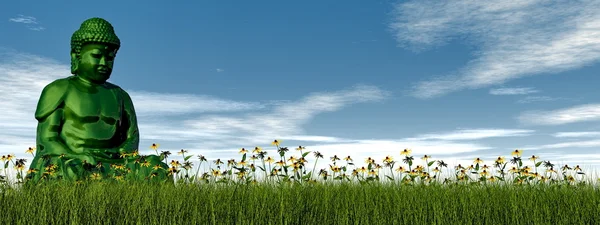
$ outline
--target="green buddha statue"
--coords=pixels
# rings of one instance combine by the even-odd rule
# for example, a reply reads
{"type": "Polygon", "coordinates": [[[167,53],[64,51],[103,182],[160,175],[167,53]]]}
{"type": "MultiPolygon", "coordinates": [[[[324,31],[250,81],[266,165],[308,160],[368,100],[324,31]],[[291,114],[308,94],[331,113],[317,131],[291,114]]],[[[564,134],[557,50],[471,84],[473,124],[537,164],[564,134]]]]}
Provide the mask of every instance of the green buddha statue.
{"type": "Polygon", "coordinates": [[[71,76],[53,81],[43,89],[34,115],[38,122],[36,144],[36,154],[30,166],[30,172],[26,177],[28,182],[49,179],[61,179],[75,181],[89,178],[126,180],[128,178],[165,181],[173,176],[168,173],[169,167],[157,155],[141,156],[137,155],[139,136],[137,121],[133,103],[128,93],[119,87],[107,81],[111,75],[116,54],[120,47],[120,41],[110,23],[100,18],[92,18],[83,22],[78,30],[73,33],[71,40],[71,76]]]}

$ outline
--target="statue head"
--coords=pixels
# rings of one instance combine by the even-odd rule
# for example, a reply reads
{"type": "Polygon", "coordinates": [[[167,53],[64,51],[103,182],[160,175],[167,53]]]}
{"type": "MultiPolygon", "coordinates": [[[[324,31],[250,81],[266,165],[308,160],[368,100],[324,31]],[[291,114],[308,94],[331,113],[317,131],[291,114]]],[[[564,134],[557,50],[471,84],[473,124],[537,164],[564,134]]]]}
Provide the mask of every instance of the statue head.
{"type": "Polygon", "coordinates": [[[94,83],[103,83],[109,78],[113,68],[114,59],[120,46],[120,40],[115,34],[113,26],[107,21],[101,18],[91,18],[83,22],[78,30],[74,32],[71,38],[71,73],[94,83]]]}

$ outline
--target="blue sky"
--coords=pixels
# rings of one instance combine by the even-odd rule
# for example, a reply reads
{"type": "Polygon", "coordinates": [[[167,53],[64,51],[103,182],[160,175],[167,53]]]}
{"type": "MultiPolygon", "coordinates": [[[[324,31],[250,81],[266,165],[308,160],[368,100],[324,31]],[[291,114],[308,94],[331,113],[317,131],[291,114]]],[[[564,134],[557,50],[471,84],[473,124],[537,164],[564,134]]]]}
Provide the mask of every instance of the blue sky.
{"type": "MultiPolygon", "coordinates": [[[[282,1],[178,3],[151,1],[143,4],[119,1],[105,1],[101,4],[36,1],[5,3],[0,10],[0,71],[0,128],[0,154],[14,153],[18,158],[32,159],[23,152],[35,143],[36,121],[33,115],[42,88],[53,80],[69,76],[70,37],[83,21],[92,17],[102,17],[112,24],[122,43],[110,81],[130,93],[137,111],[141,138],[140,150],[149,155],[151,143],[161,143],[161,150],[177,151],[181,149],[213,159],[240,159],[239,148],[264,147],[272,157],[277,154],[269,143],[276,138],[292,149],[301,144],[311,151],[319,151],[327,157],[349,155],[362,165],[368,156],[380,161],[388,155],[399,161],[401,149],[410,148],[417,159],[426,154],[452,165],[459,163],[470,165],[475,157],[481,157],[488,166],[499,156],[509,157],[512,149],[524,149],[524,159],[534,155],[559,165],[566,163],[596,170],[600,169],[600,105],[597,91],[600,49],[600,2],[590,1],[551,3],[547,1],[526,0],[510,2],[504,1],[365,1],[349,0],[342,3],[316,1],[286,2],[282,1]]],[[[329,162],[322,159],[317,168],[324,168],[329,162]]]]}

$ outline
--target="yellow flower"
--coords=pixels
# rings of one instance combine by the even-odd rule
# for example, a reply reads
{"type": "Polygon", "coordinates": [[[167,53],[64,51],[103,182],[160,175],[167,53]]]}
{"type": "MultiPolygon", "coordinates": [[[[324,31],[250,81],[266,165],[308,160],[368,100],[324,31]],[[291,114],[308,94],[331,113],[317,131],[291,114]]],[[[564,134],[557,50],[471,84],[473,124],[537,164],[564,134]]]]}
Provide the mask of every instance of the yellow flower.
{"type": "Polygon", "coordinates": [[[161,145],[154,143],[149,147],[154,150],[159,149],[157,148],[161,145]]]}
{"type": "Polygon", "coordinates": [[[533,156],[529,158],[531,161],[535,161],[536,160],[540,158],[535,156],[536,155],[531,155],[533,156]]]}
{"type": "Polygon", "coordinates": [[[240,165],[244,166],[247,165],[247,162],[243,161],[241,161],[237,164],[240,165]]]}
{"type": "Polygon", "coordinates": [[[435,167],[433,170],[433,172],[439,172],[441,171],[437,168],[439,167],[435,167]]]}
{"type": "Polygon", "coordinates": [[[389,163],[393,162],[393,160],[392,156],[388,156],[390,155],[386,156],[384,160],[382,161],[389,163]]]}
{"type": "Polygon", "coordinates": [[[274,162],[274,159],[270,157],[269,157],[264,161],[268,161],[266,162],[270,163],[274,162]]]}
{"type": "Polygon", "coordinates": [[[360,168],[357,170],[364,173],[366,170],[367,170],[364,166],[360,168]]]}
{"type": "Polygon", "coordinates": [[[499,156],[496,161],[497,163],[502,164],[505,162],[505,158],[501,156],[499,156]]]}
{"type": "Polygon", "coordinates": [[[23,171],[25,169],[25,165],[21,164],[17,164],[14,168],[20,171],[23,171]]]}
{"type": "Polygon", "coordinates": [[[516,167],[512,167],[509,171],[515,173],[519,172],[519,171],[516,167]]]}
{"type": "Polygon", "coordinates": [[[139,151],[137,149],[132,153],[131,152],[132,157],[133,155],[134,157],[139,155],[139,151]]]}
{"type": "Polygon", "coordinates": [[[369,175],[376,175],[376,174],[375,170],[371,169],[369,172],[369,175]]]}
{"type": "Polygon", "coordinates": [[[115,169],[123,169],[126,167],[123,165],[112,164],[114,165],[110,165],[115,169]]]}
{"type": "Polygon", "coordinates": [[[276,146],[280,145],[280,141],[275,139],[271,144],[274,145],[278,145],[276,146]]]}
{"type": "Polygon", "coordinates": [[[496,180],[497,179],[493,176],[491,176],[491,177],[487,179],[491,182],[495,182],[496,180]]]}
{"type": "Polygon", "coordinates": [[[163,168],[161,166],[157,164],[157,166],[156,164],[153,168],[153,170],[158,170],[163,168]]]}
{"type": "Polygon", "coordinates": [[[26,153],[28,153],[33,154],[33,153],[36,148],[34,147],[29,147],[27,151],[26,149],[26,153]]]}
{"type": "Polygon", "coordinates": [[[280,161],[276,163],[277,165],[282,166],[286,165],[284,161],[282,160],[280,160],[280,161]]]}
{"type": "Polygon", "coordinates": [[[10,161],[16,156],[14,154],[11,154],[7,155],[6,161],[10,161]]]}
{"type": "Polygon", "coordinates": [[[528,173],[530,172],[531,168],[527,167],[529,166],[524,166],[522,169],[523,172],[528,173]]]}
{"type": "Polygon", "coordinates": [[[405,171],[405,169],[401,166],[396,169],[397,172],[401,172],[401,173],[405,171]]]}
{"type": "Polygon", "coordinates": [[[228,163],[227,164],[228,166],[235,165],[236,161],[235,163],[235,159],[231,159],[227,161],[228,163]]]}
{"type": "Polygon", "coordinates": [[[241,154],[249,152],[245,149],[245,148],[240,148],[242,149],[238,152],[241,154]]]}
{"type": "Polygon", "coordinates": [[[120,158],[124,158],[128,156],[130,154],[128,154],[124,152],[123,152],[120,154],[120,158]]]}
{"type": "Polygon", "coordinates": [[[415,169],[416,170],[421,172],[422,170],[423,172],[424,167],[420,165],[417,165],[415,169]]]}
{"type": "Polygon", "coordinates": [[[514,155],[512,156],[517,155],[519,158],[521,156],[522,152],[522,150],[514,149],[516,150],[512,152],[511,155],[514,155]]]}
{"type": "Polygon", "coordinates": [[[289,161],[293,163],[295,160],[296,162],[296,158],[294,156],[290,156],[290,158],[286,161],[289,161]]]}
{"type": "Polygon", "coordinates": [[[181,155],[188,152],[187,150],[181,149],[178,153],[178,155],[181,155]]]}
{"type": "Polygon", "coordinates": [[[579,165],[575,165],[577,166],[572,170],[577,171],[582,171],[582,170],[579,165]]]}
{"type": "Polygon", "coordinates": [[[309,162],[303,157],[299,159],[296,161],[300,163],[304,163],[309,162]]]}
{"type": "Polygon", "coordinates": [[[219,170],[212,169],[212,172],[213,176],[219,176],[221,173],[221,171],[219,170]]]}
{"type": "Polygon", "coordinates": [[[350,156],[346,156],[348,157],[344,158],[345,161],[353,161],[350,156]]]}
{"type": "Polygon", "coordinates": [[[305,149],[306,148],[302,146],[298,146],[300,147],[296,148],[296,150],[300,151],[305,149]]]}
{"type": "Polygon", "coordinates": [[[174,167],[176,167],[180,166],[180,163],[178,161],[172,160],[170,164],[174,167]]]}
{"type": "Polygon", "coordinates": [[[340,167],[336,165],[337,166],[334,166],[330,165],[330,169],[334,172],[339,172],[340,171],[340,167]]]}
{"type": "Polygon", "coordinates": [[[329,158],[334,162],[338,160],[341,160],[336,156],[338,155],[335,155],[332,157],[329,158]]]}
{"type": "Polygon", "coordinates": [[[431,158],[431,156],[425,155],[423,155],[425,156],[420,159],[425,160],[429,160],[427,159],[431,158]]]}
{"type": "Polygon", "coordinates": [[[97,180],[101,179],[101,175],[98,173],[93,173],[91,176],[92,179],[97,180]]]}
{"type": "Polygon", "coordinates": [[[406,156],[411,155],[409,154],[413,151],[409,149],[403,149],[405,150],[401,151],[401,155],[408,155],[406,156]]]}
{"type": "Polygon", "coordinates": [[[170,167],[169,170],[169,175],[173,175],[173,174],[178,172],[178,170],[174,167],[170,167]]]}
{"type": "Polygon", "coordinates": [[[253,153],[260,153],[262,149],[259,147],[255,147],[255,150],[254,148],[253,153]]]}
{"type": "Polygon", "coordinates": [[[34,173],[38,171],[35,169],[29,169],[27,172],[27,174],[34,173]]]}
{"type": "Polygon", "coordinates": [[[123,179],[122,175],[117,175],[116,174],[115,179],[120,181],[123,180],[123,179]]]}
{"type": "Polygon", "coordinates": [[[490,174],[484,169],[480,174],[483,176],[486,176],[490,174]]]}
{"type": "Polygon", "coordinates": [[[150,162],[146,161],[144,161],[141,165],[145,167],[150,167],[150,162]]]}
{"type": "Polygon", "coordinates": [[[475,159],[474,162],[476,164],[483,163],[483,159],[482,161],[479,157],[475,159]]]}

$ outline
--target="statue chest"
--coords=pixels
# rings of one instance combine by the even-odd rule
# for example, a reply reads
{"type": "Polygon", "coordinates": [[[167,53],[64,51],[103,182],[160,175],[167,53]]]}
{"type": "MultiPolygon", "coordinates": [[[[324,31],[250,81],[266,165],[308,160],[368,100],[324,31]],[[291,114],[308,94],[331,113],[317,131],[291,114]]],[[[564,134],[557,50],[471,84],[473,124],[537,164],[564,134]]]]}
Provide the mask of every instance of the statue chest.
{"type": "Polygon", "coordinates": [[[117,125],[121,119],[122,111],[122,101],[119,97],[116,92],[109,89],[99,88],[93,92],[84,92],[76,89],[69,92],[64,100],[65,106],[65,120],[71,120],[78,121],[83,124],[100,124],[112,126],[117,125]]]}

